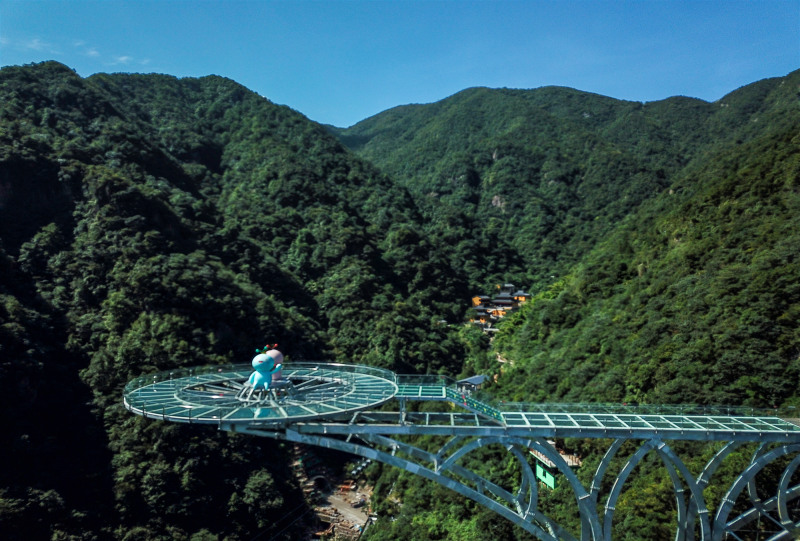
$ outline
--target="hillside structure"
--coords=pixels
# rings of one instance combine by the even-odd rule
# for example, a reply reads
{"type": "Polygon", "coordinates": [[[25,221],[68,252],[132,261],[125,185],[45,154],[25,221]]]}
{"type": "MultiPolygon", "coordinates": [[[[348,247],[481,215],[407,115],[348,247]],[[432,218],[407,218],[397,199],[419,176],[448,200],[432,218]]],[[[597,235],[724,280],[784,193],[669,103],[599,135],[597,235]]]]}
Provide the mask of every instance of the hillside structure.
{"type": "MultiPolygon", "coordinates": [[[[263,395],[255,408],[250,397],[240,396],[252,370],[250,365],[194,367],[143,375],[127,383],[122,402],[133,413],[157,420],[212,425],[222,430],[345,452],[402,469],[440,484],[502,516],[542,541],[568,540],[607,541],[626,524],[614,525],[615,512],[628,480],[645,460],[664,468],[664,490],[674,493],[674,539],[713,541],[747,539],[754,526],[774,539],[796,539],[800,528],[796,504],[800,490],[795,474],[800,466],[800,427],[795,417],[779,417],[774,409],[758,412],[752,408],[670,405],[635,407],[613,404],[546,404],[499,402],[486,395],[480,399],[460,391],[459,383],[442,376],[399,375],[376,367],[313,362],[287,364],[282,370],[289,389],[286,396],[263,395]],[[511,491],[465,467],[464,457],[489,446],[507,450],[518,474],[511,491]],[[582,459],[558,448],[558,442],[570,438],[605,440],[610,443],[594,471],[579,475],[582,459]],[[560,486],[575,504],[572,512],[580,521],[560,525],[548,512],[540,488],[560,486]],[[406,407],[409,401],[442,401],[453,405],[444,412],[406,407]],[[689,468],[711,441],[723,444],[702,468],[689,468]],[[758,446],[748,464],[733,453],[749,443],[758,446]],[[397,437],[427,435],[425,450],[397,437]],[[779,483],[764,490],[762,470],[779,483]],[[692,453],[685,450],[693,443],[703,446],[692,453]],[[694,461],[687,464],[680,455],[687,455],[694,461]],[[713,473],[722,468],[721,482],[713,473]]],[[[319,512],[331,524],[318,534],[338,539],[356,539],[361,531],[346,524],[332,510],[319,512]]]]}
{"type": "Polygon", "coordinates": [[[472,306],[474,313],[471,322],[481,327],[486,332],[492,332],[496,331],[493,323],[505,316],[508,313],[517,309],[519,305],[528,301],[532,295],[520,289],[517,289],[514,284],[506,283],[501,285],[497,285],[498,293],[493,297],[485,295],[477,295],[472,298],[472,306]]]}

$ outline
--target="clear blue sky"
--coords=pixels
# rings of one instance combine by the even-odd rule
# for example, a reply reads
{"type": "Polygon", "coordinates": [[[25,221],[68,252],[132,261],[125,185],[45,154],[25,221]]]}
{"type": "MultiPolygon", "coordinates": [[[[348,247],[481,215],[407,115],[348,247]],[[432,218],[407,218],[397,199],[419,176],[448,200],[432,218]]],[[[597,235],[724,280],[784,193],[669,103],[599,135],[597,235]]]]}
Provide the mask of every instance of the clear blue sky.
{"type": "Polygon", "coordinates": [[[741,86],[767,77],[782,76],[800,67],[800,0],[592,0],[465,1],[449,0],[201,1],[165,0],[0,0],[0,65],[17,65],[54,58],[85,76],[98,72],[156,72],[182,76],[225,75],[277,103],[288,105],[316,121],[345,127],[398,104],[434,102],[471,86],[529,88],[558,84],[621,99],[651,101],[681,94],[712,101],[741,86]]]}

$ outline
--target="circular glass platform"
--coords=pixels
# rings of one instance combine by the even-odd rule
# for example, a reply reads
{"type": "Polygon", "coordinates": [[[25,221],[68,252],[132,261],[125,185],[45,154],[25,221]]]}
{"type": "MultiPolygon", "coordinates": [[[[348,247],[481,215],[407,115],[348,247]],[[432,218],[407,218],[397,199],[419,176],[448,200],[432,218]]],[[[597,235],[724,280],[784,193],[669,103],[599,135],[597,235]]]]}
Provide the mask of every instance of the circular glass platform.
{"type": "Polygon", "coordinates": [[[270,390],[255,393],[245,385],[252,371],[251,365],[229,365],[167,371],[136,378],[124,388],[124,404],[130,411],[146,417],[181,422],[222,424],[281,425],[298,421],[346,416],[352,412],[375,407],[393,398],[397,392],[396,375],[391,371],[365,366],[322,363],[288,363],[283,365],[282,378],[273,383],[270,390]]]}

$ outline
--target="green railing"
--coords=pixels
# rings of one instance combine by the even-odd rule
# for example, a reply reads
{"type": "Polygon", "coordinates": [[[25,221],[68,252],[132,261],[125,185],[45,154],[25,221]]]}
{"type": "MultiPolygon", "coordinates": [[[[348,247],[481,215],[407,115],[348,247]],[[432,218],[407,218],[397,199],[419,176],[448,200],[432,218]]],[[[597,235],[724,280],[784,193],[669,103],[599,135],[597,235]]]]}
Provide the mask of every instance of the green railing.
{"type": "Polygon", "coordinates": [[[665,405],[606,403],[554,403],[506,402],[495,398],[484,391],[463,392],[458,389],[456,380],[447,376],[433,375],[397,375],[397,385],[429,387],[444,386],[446,398],[469,409],[502,421],[502,413],[553,413],[607,415],[714,416],[800,418],[800,408],[792,406],[781,408],[761,408],[738,406],[683,404],[665,405]]]}
{"type": "MultiPolygon", "coordinates": [[[[465,392],[459,389],[455,379],[441,375],[398,375],[389,370],[367,366],[304,361],[285,363],[285,370],[317,371],[323,372],[330,370],[346,381],[359,375],[370,375],[391,382],[400,387],[440,388],[443,394],[433,398],[424,393],[417,399],[431,399],[448,400],[469,410],[502,422],[504,414],[527,413],[606,415],[617,415],[702,416],[769,417],[800,418],[800,411],[796,407],[774,408],[761,408],[686,404],[666,405],[649,405],[609,403],[541,403],[500,401],[483,391],[465,392]]],[[[144,375],[131,380],[125,387],[124,394],[128,398],[133,392],[157,383],[189,377],[214,374],[229,375],[234,372],[246,377],[252,370],[250,364],[228,364],[199,367],[180,368],[144,375]]],[[[386,400],[385,391],[381,397],[373,397],[386,400]]],[[[138,400],[131,400],[131,405],[135,406],[138,400]]],[[[402,395],[398,398],[410,398],[402,395]]]]}
{"type": "Polygon", "coordinates": [[[486,415],[502,422],[503,420],[502,412],[496,408],[484,402],[477,400],[470,394],[460,391],[457,388],[449,387],[446,390],[446,396],[455,403],[478,413],[486,415]]]}
{"type": "Polygon", "coordinates": [[[225,364],[199,367],[183,368],[177,368],[145,375],[136,378],[130,381],[125,387],[123,393],[126,395],[135,390],[154,383],[191,376],[218,373],[224,373],[244,371],[252,372],[252,367],[248,364],[225,364]]]}
{"type": "Polygon", "coordinates": [[[800,416],[800,411],[793,407],[783,408],[758,408],[742,406],[703,405],[689,404],[663,405],[604,403],[549,403],[507,402],[491,400],[491,404],[501,410],[507,412],[570,413],[628,415],[684,415],[758,417],[767,417],[782,416],[795,417],[800,416]]]}
{"type": "Polygon", "coordinates": [[[283,373],[289,377],[318,378],[342,382],[350,388],[341,396],[334,394],[309,404],[295,405],[288,403],[274,407],[270,404],[243,403],[235,397],[236,388],[231,388],[227,394],[218,394],[217,390],[208,391],[206,386],[234,379],[243,383],[252,371],[251,365],[221,365],[169,370],[138,377],[126,385],[123,395],[126,406],[133,411],[148,416],[190,422],[215,422],[224,419],[229,422],[267,421],[294,417],[311,418],[315,416],[324,416],[379,404],[392,398],[396,392],[396,375],[390,371],[374,367],[328,363],[302,362],[284,363],[283,373]]]}
{"type": "MultiPolygon", "coordinates": [[[[133,379],[125,387],[123,393],[126,395],[135,390],[145,386],[163,381],[186,377],[218,373],[243,372],[251,373],[253,369],[250,364],[224,364],[198,367],[182,368],[177,368],[145,375],[133,379]]],[[[284,369],[312,369],[319,366],[329,369],[334,369],[338,372],[371,375],[397,383],[398,376],[394,372],[384,369],[360,365],[351,365],[345,364],[303,361],[305,362],[288,362],[284,364],[284,369]]]]}
{"type": "Polygon", "coordinates": [[[446,387],[455,386],[456,380],[450,377],[442,375],[418,375],[400,374],[396,376],[396,383],[399,385],[437,386],[438,385],[446,387]]]}

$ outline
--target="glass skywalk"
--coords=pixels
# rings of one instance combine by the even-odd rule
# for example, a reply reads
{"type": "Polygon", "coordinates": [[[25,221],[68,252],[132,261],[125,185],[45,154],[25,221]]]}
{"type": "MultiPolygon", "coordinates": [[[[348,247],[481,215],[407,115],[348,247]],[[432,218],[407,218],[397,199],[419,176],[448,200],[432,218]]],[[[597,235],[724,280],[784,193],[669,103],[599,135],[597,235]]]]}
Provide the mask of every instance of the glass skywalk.
{"type": "Polygon", "coordinates": [[[601,404],[525,404],[497,402],[479,393],[473,395],[459,388],[452,379],[439,376],[398,376],[389,371],[363,366],[320,363],[286,363],[282,377],[291,384],[257,404],[244,404],[235,397],[252,370],[246,365],[175,370],[137,378],[126,385],[123,401],[128,409],[146,417],[185,422],[265,426],[297,423],[338,425],[325,428],[340,433],[369,431],[369,426],[395,424],[417,433],[424,433],[426,426],[437,433],[448,426],[457,431],[473,431],[477,434],[540,435],[564,437],[662,438],[666,439],[800,442],[800,425],[774,415],[762,415],[748,409],[714,408],[706,412],[695,406],[632,406],[601,404]],[[422,414],[405,413],[404,403],[410,400],[448,401],[460,407],[462,413],[422,414]],[[399,401],[401,412],[363,413],[391,400],[399,401]]]}
{"type": "Polygon", "coordinates": [[[148,417],[179,422],[255,424],[284,424],[303,420],[324,418],[378,406],[394,397],[397,391],[394,374],[389,371],[362,366],[315,363],[294,363],[284,366],[282,377],[287,385],[278,387],[278,391],[258,403],[245,403],[236,397],[252,371],[249,365],[214,367],[168,371],[141,377],[129,382],[124,391],[124,405],[135,413],[148,417]]]}

